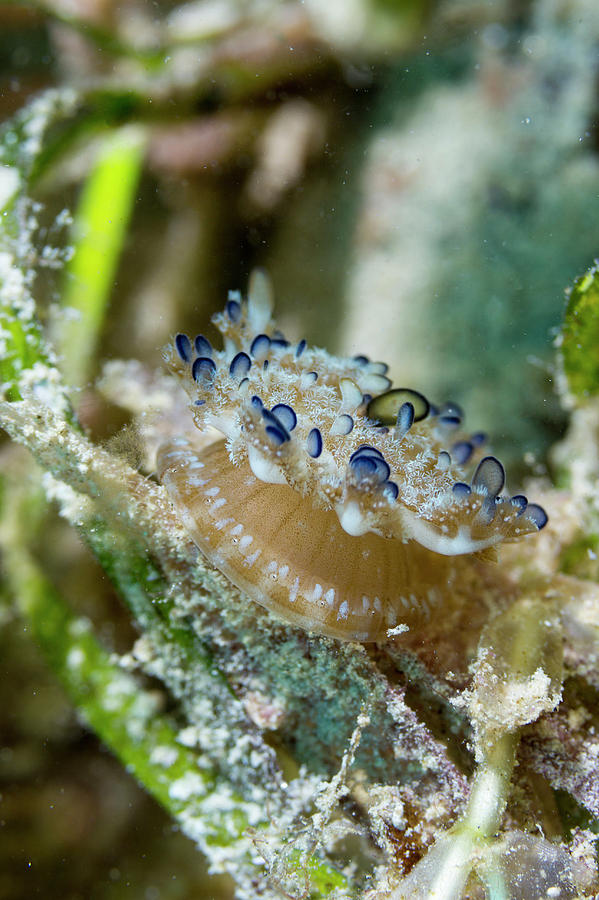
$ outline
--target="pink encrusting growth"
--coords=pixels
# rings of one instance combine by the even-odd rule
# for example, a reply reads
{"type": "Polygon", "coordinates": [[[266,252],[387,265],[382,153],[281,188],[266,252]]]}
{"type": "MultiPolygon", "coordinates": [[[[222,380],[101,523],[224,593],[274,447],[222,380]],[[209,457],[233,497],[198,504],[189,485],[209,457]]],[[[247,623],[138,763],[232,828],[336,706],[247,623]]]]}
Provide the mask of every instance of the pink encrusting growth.
{"type": "Polygon", "coordinates": [[[471,555],[536,532],[548,521],[544,510],[521,495],[504,496],[505,472],[496,457],[483,455],[484,435],[462,433],[462,411],[452,402],[435,408],[418,392],[407,388],[392,389],[386,365],[363,358],[337,359],[321,349],[285,340],[272,321],[272,300],[268,280],[259,272],[253,274],[247,301],[232,293],[223,312],[213,319],[225,339],[223,350],[215,350],[207,339],[179,334],[165,352],[167,364],[181,379],[191,399],[192,414],[199,429],[216,428],[226,439],[199,451],[183,439],[164,446],[159,455],[159,474],[191,535],[206,557],[252,598],[293,623],[337,638],[367,641],[384,638],[386,630],[399,624],[415,627],[448,601],[471,555]]]}

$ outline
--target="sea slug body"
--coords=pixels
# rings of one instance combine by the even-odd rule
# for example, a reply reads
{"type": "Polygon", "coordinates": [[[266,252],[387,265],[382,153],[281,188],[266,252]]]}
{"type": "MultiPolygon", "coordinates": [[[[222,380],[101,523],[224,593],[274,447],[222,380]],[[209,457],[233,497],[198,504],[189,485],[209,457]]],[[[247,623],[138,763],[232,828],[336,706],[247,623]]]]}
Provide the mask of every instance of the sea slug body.
{"type": "Polygon", "coordinates": [[[166,362],[182,381],[191,400],[192,414],[199,429],[216,428],[225,438],[201,450],[180,438],[160,448],[157,471],[188,532],[203,554],[247,595],[281,617],[312,631],[345,640],[382,641],[388,629],[401,624],[417,628],[451,601],[452,586],[464,566],[503,541],[513,541],[537,532],[548,521],[544,510],[521,495],[504,495],[505,473],[499,460],[483,452],[484,435],[462,432],[462,412],[455,403],[434,407],[418,391],[392,387],[385,364],[363,358],[339,359],[304,342],[290,343],[275,328],[269,282],[261,272],[253,273],[247,299],[231,293],[223,313],[213,319],[225,339],[223,350],[215,350],[204,336],[177,335],[165,352],[166,362]]]}

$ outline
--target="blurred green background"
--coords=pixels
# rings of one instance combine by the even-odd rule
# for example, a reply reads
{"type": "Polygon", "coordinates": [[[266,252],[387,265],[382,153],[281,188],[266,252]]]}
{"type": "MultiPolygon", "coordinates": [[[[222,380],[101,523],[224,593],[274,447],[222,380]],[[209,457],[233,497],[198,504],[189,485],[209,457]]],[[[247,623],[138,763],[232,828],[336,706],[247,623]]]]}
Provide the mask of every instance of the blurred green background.
{"type": "MultiPolygon", "coordinates": [[[[345,355],[361,353],[389,362],[395,383],[422,391],[438,403],[451,398],[465,407],[469,426],[489,432],[493,449],[506,463],[513,488],[526,473],[544,471],[548,449],[563,431],[565,420],[556,396],[553,342],[563,313],[565,288],[599,255],[599,175],[597,115],[599,8],[594,0],[289,0],[203,0],[186,4],[73,0],[43,4],[0,4],[0,119],[7,119],[43,89],[64,84],[86,90],[91,105],[105,91],[111,102],[96,101],[94,124],[71,135],[37,187],[41,220],[36,294],[54,331],[68,326],[54,313],[64,274],[44,260],[44,246],[64,247],[69,233],[55,222],[62,209],[77,207],[81,185],[109,126],[141,125],[146,136],[145,160],[123,253],[114,276],[108,317],[90,379],[80,386],[79,416],[95,438],[108,439],[124,424],[123,414],[98,397],[92,382],[107,357],[137,358],[153,368],[161,365],[160,348],[174,330],[202,331],[230,288],[244,288],[251,267],[263,264],[274,280],[281,329],[345,355]]],[[[194,847],[88,732],[81,727],[5,597],[0,612],[0,900],[24,898],[224,898],[231,895],[227,879],[209,878],[194,847]]],[[[40,553],[51,576],[82,613],[92,618],[107,646],[124,653],[135,636],[109,584],[77,537],[52,517],[40,553]]],[[[4,462],[17,451],[3,445],[4,462]]]]}

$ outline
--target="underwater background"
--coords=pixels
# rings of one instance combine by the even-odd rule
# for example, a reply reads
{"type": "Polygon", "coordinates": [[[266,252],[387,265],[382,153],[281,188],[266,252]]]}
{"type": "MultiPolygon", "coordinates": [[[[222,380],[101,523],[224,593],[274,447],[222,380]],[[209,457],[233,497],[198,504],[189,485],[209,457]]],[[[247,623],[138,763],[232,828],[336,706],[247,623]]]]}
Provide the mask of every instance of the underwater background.
{"type": "MultiPolygon", "coordinates": [[[[126,126],[137,156],[122,175],[132,183],[126,230],[106,274],[110,285],[95,346],[83,347],[69,379],[78,389],[78,418],[91,437],[137,465],[139,449],[121,408],[99,396],[94,384],[106,359],[134,358],[154,369],[162,365],[161,349],[175,331],[201,331],[232,289],[244,289],[254,266],[266,267],[274,283],[278,323],[284,333],[347,356],[362,354],[388,363],[394,383],[423,392],[435,402],[455,401],[466,410],[468,427],[486,432],[516,488],[526,476],[553,473],[551,447],[563,437],[567,419],[556,394],[555,342],[565,309],[565,291],[599,256],[599,171],[598,140],[599,8],[594,0],[289,0],[199,0],[185,4],[55,0],[39,3],[0,3],[0,119],[9,120],[42,90],[73,86],[85,96],[71,128],[51,136],[49,161],[35,184],[36,224],[31,265],[40,315],[58,347],[69,344],[69,316],[57,308],[70,267],[71,212],[85,211],[84,178],[104,152],[107,130],[126,126]]],[[[80,721],[12,606],[7,585],[0,589],[0,900],[26,897],[167,900],[233,897],[228,876],[209,876],[193,844],[80,721]]],[[[107,576],[75,532],[53,512],[47,513],[35,547],[49,577],[114,653],[126,653],[136,634],[107,576]]],[[[5,440],[2,468],[18,478],[21,454],[5,440]]]]}

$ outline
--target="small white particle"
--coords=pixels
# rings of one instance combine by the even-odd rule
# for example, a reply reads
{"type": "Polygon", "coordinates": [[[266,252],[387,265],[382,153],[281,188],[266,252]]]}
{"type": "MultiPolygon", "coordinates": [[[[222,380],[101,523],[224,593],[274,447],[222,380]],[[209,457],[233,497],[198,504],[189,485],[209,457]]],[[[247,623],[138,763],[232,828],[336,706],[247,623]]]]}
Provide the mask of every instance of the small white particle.
{"type": "Polygon", "coordinates": [[[324,598],[328,605],[331,606],[333,605],[335,597],[335,590],[332,588],[325,593],[325,597],[324,598]]]}
{"type": "Polygon", "coordinates": [[[75,637],[90,633],[92,629],[92,624],[90,619],[84,616],[80,616],[72,620],[69,624],[69,634],[75,637]]]}
{"type": "Polygon", "coordinates": [[[225,498],[219,498],[219,499],[215,501],[213,505],[213,509],[221,508],[223,506],[228,502],[225,498]]]}
{"type": "Polygon", "coordinates": [[[338,611],[337,618],[338,620],[343,619],[347,619],[348,615],[348,604],[346,599],[341,604],[338,611]]]}
{"type": "Polygon", "coordinates": [[[231,535],[236,536],[240,535],[243,531],[244,526],[241,524],[237,524],[231,529],[230,533],[231,535]]]}
{"type": "Polygon", "coordinates": [[[83,663],[85,659],[85,655],[83,651],[80,647],[74,647],[68,652],[67,659],[67,663],[68,667],[73,668],[79,668],[83,663]]]}
{"type": "Polygon", "coordinates": [[[409,631],[409,627],[403,623],[391,628],[387,629],[386,634],[387,638],[391,638],[399,635],[409,631]]]}
{"type": "Polygon", "coordinates": [[[317,583],[314,587],[312,596],[311,600],[315,601],[319,600],[322,595],[323,591],[323,590],[321,585],[317,583]]]}
{"type": "Polygon", "coordinates": [[[183,777],[172,783],[169,789],[169,795],[171,799],[185,801],[189,800],[194,796],[204,796],[206,789],[204,779],[196,773],[192,772],[188,772],[183,777]]]}
{"type": "Polygon", "coordinates": [[[176,748],[163,745],[159,745],[152,750],[150,756],[150,762],[154,765],[159,765],[168,768],[176,762],[178,758],[178,753],[176,748]]]}
{"type": "Polygon", "coordinates": [[[217,496],[220,492],[220,487],[216,486],[208,489],[204,492],[206,496],[211,497],[217,496]]]}
{"type": "Polygon", "coordinates": [[[12,167],[6,166],[0,166],[0,209],[4,208],[12,197],[17,191],[20,185],[20,176],[18,170],[12,167]]]}
{"type": "Polygon", "coordinates": [[[197,732],[196,728],[192,726],[189,726],[178,732],[177,741],[184,746],[189,747],[193,747],[197,746],[198,742],[197,732]]]}
{"type": "Polygon", "coordinates": [[[362,601],[363,611],[366,612],[369,610],[370,606],[370,599],[366,596],[362,596],[362,601]]]}
{"type": "Polygon", "coordinates": [[[279,576],[280,578],[284,578],[288,575],[289,571],[289,567],[288,565],[284,565],[279,568],[279,576]]]}
{"type": "Polygon", "coordinates": [[[253,536],[249,535],[244,535],[241,539],[239,543],[240,548],[242,549],[246,549],[253,541],[253,536]]]}

